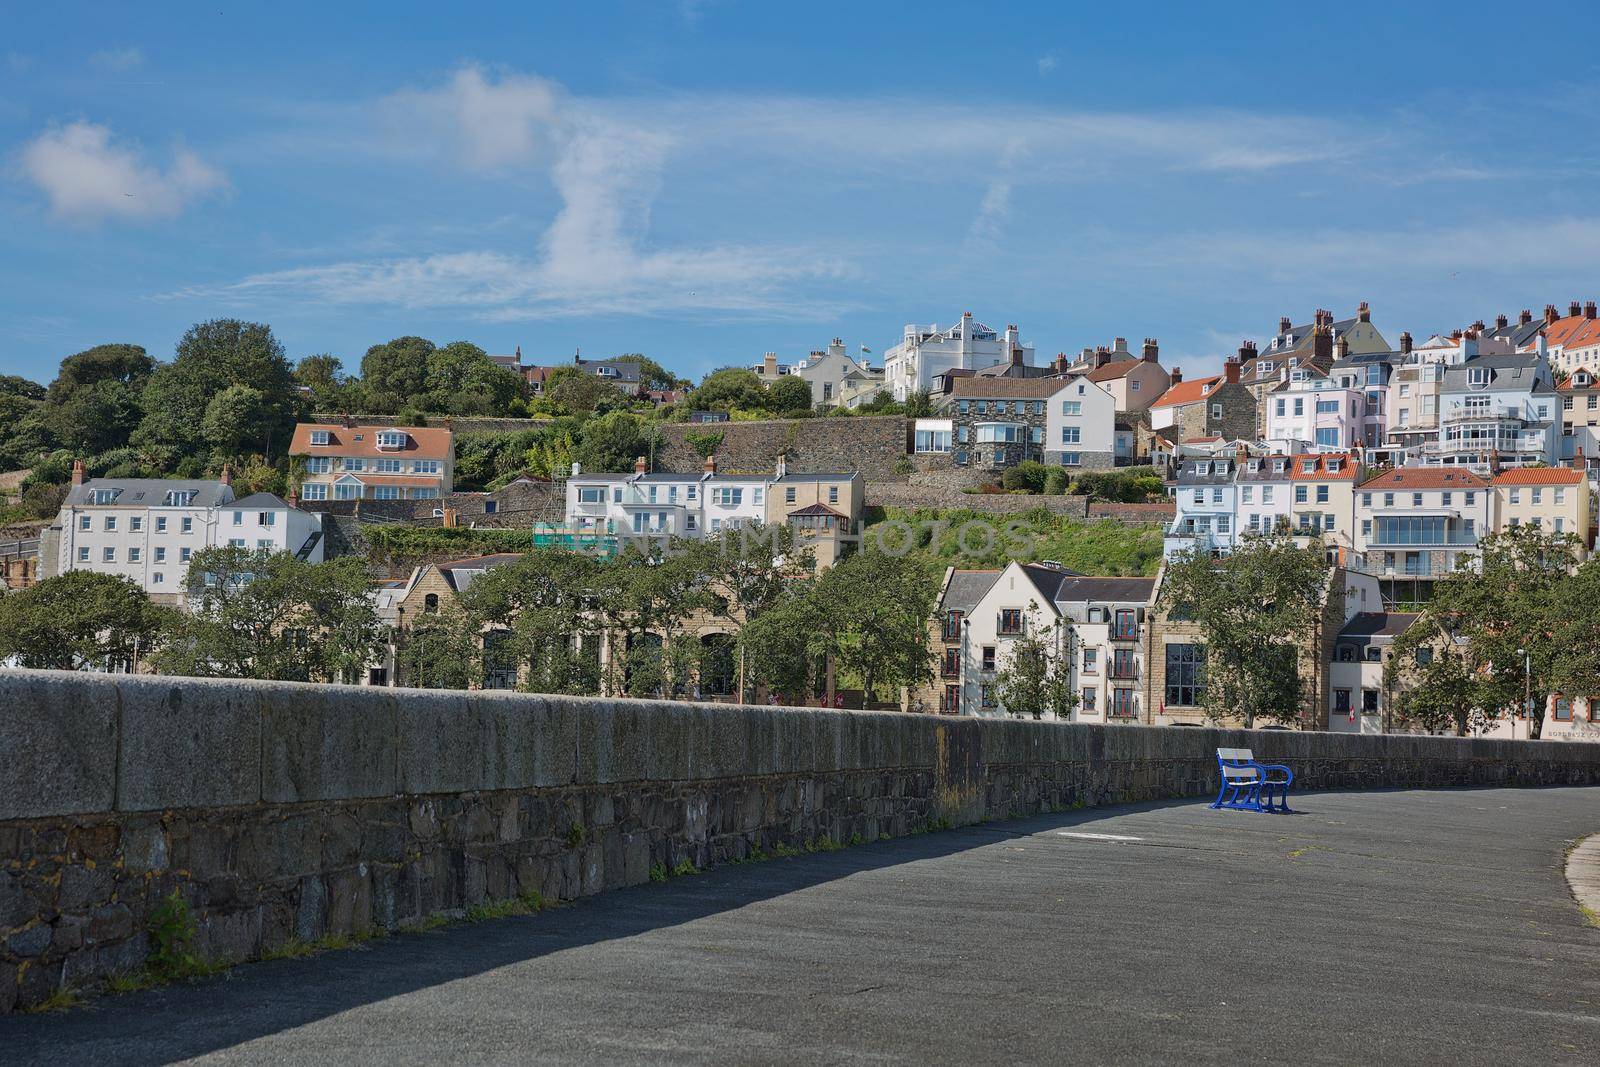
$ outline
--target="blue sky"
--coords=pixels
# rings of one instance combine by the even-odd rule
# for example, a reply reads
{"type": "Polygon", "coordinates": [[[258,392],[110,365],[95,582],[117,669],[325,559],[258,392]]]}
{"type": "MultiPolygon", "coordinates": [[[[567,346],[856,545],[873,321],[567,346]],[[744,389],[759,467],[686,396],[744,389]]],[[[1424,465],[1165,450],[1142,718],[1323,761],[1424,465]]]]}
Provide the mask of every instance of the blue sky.
{"type": "Polygon", "coordinates": [[[8,13],[0,51],[0,370],[49,380],[60,357],[102,341],[137,342],[164,359],[188,323],[229,315],[270,322],[293,357],[329,350],[354,368],[368,345],[405,333],[472,342],[533,361],[641,350],[687,374],[820,348],[836,335],[881,353],[909,322],[948,324],[967,309],[996,328],[1015,321],[1041,354],[1156,335],[1166,363],[1209,370],[1240,342],[1326,306],[1345,316],[1364,298],[1390,341],[1526,307],[1600,297],[1595,128],[1600,122],[1600,69],[1591,8],[1581,5],[1345,5],[1303,16],[1280,4],[764,4],[733,2],[533,4],[220,4],[40,5],[8,13]]]}

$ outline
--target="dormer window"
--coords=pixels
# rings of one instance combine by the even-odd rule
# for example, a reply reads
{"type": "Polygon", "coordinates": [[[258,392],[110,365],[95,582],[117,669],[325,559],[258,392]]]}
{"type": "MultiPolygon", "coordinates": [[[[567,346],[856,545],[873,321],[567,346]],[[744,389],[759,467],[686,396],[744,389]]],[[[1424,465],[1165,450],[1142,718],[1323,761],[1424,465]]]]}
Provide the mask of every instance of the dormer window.
{"type": "Polygon", "coordinates": [[[187,506],[191,504],[197,492],[193,490],[172,490],[165,493],[164,506],[187,506]]]}
{"type": "Polygon", "coordinates": [[[1287,461],[1279,459],[1274,461],[1273,468],[1275,473],[1284,473],[1287,468],[1287,461]]]}
{"type": "Polygon", "coordinates": [[[1489,372],[1488,368],[1469,368],[1468,380],[1470,385],[1475,386],[1485,386],[1489,384],[1489,372]]]}
{"type": "Polygon", "coordinates": [[[1342,459],[1335,458],[1327,461],[1327,467],[1330,472],[1338,472],[1342,470],[1342,459]]]}
{"type": "Polygon", "coordinates": [[[106,505],[113,504],[121,491],[117,489],[102,488],[93,490],[92,495],[92,503],[99,505],[106,505]]]}
{"type": "Polygon", "coordinates": [[[1274,363],[1271,361],[1262,361],[1258,367],[1258,377],[1270,375],[1274,372],[1274,363]]]}
{"type": "Polygon", "coordinates": [[[330,435],[329,431],[323,430],[314,430],[310,432],[310,444],[318,446],[325,446],[330,444],[330,435]]]}
{"type": "Polygon", "coordinates": [[[379,448],[388,449],[399,449],[404,447],[406,442],[406,434],[400,431],[386,430],[377,434],[376,443],[379,448]]]}
{"type": "Polygon", "coordinates": [[[1316,461],[1312,459],[1307,459],[1302,461],[1302,473],[1311,473],[1315,472],[1316,466],[1316,461]]]}

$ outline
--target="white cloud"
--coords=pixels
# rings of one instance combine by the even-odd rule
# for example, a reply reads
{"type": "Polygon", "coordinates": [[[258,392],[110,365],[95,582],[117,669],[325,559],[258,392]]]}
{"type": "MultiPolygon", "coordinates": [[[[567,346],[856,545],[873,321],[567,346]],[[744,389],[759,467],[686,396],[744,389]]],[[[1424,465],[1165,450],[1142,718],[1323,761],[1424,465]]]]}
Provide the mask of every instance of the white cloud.
{"type": "Polygon", "coordinates": [[[45,194],[56,217],[83,223],[107,219],[149,220],[176,216],[194,201],[225,191],[228,185],[223,174],[187,148],[175,148],[171,164],[164,170],[146,162],[137,146],[116,142],[107,126],[81,121],[45,131],[22,149],[21,172],[45,194]]]}
{"type": "Polygon", "coordinates": [[[492,171],[535,162],[544,154],[562,119],[562,95],[555,84],[535,76],[507,74],[494,81],[478,66],[468,66],[458,70],[448,83],[435,89],[402,91],[386,98],[378,104],[379,120],[410,149],[436,153],[471,170],[492,171]]]}
{"type": "Polygon", "coordinates": [[[1051,53],[1037,59],[1036,63],[1039,75],[1043,76],[1048,74],[1055,69],[1059,61],[1056,54],[1051,53]]]}
{"type": "Polygon", "coordinates": [[[137,69],[144,64],[144,56],[139,48],[130,46],[125,48],[98,51],[89,57],[90,65],[102,71],[114,73],[124,73],[137,69]]]}

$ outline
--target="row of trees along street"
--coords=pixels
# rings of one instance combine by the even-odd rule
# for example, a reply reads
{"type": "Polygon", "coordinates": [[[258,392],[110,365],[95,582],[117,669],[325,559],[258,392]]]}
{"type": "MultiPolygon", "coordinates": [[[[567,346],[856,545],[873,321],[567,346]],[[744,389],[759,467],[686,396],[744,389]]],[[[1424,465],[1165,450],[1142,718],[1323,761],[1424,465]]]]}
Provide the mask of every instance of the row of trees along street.
{"type": "Polygon", "coordinates": [[[404,684],[457,689],[495,681],[533,692],[675,697],[773,693],[798,702],[820,692],[826,665],[832,663],[837,688],[862,689],[869,699],[888,700],[932,676],[927,622],[938,583],[921,561],[863,551],[818,574],[788,527],[763,527],[700,541],[675,541],[668,551],[647,553],[632,545],[610,559],[558,548],[540,548],[480,576],[458,597],[391,630],[378,617],[363,561],[349,557],[312,565],[289,556],[223,546],[195,554],[186,578],[190,611],[152,605],[134,583],[109,575],[73,571],[0,598],[0,658],[15,656],[22,666],[66,669],[140,666],[167,674],[325,682],[354,680],[393,643],[404,684]]]}

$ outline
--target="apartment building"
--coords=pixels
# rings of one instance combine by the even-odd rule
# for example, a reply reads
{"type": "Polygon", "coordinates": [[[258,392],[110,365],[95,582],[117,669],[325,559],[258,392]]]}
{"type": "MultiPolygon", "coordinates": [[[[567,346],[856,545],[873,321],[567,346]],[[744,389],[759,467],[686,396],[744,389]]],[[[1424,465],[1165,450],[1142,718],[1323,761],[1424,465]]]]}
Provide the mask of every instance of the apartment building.
{"type": "Polygon", "coordinates": [[[1146,617],[1155,579],[1138,577],[1084,577],[1066,577],[1056,589],[1054,605],[1065,629],[1066,640],[1063,651],[1072,670],[1073,691],[1079,699],[1070,719],[1083,722],[1137,723],[1145,720],[1145,649],[1144,634],[1146,617]]]}
{"type": "Polygon", "coordinates": [[[1029,384],[1046,388],[1044,381],[1056,386],[1046,401],[1045,450],[1044,463],[1072,468],[1103,469],[1131,462],[1133,448],[1131,434],[1119,430],[1117,424],[1118,407],[1115,396],[1106,383],[1095,381],[1092,374],[1063,380],[1047,379],[1029,384]]]}
{"type": "Polygon", "coordinates": [[[1546,308],[1547,323],[1543,340],[1548,352],[1548,359],[1555,371],[1569,376],[1581,369],[1600,374],[1600,318],[1597,314],[1597,303],[1591,300],[1581,304],[1575,300],[1570,304],[1568,316],[1552,319],[1556,309],[1552,306],[1546,308]]]}
{"type": "Polygon", "coordinates": [[[1591,488],[1584,471],[1565,467],[1505,469],[1494,475],[1491,482],[1494,501],[1494,528],[1497,532],[1521,526],[1532,526],[1546,533],[1570,534],[1578,538],[1585,550],[1592,548],[1594,537],[1591,488]]]}
{"type": "Polygon", "coordinates": [[[1180,455],[1173,476],[1167,480],[1167,489],[1175,504],[1175,516],[1164,537],[1164,555],[1169,557],[1177,552],[1224,553],[1232,550],[1240,536],[1237,520],[1239,484],[1235,479],[1243,458],[1235,452],[1213,455],[1180,455]]]}
{"type": "Polygon", "coordinates": [[[1561,436],[1558,449],[1561,462],[1582,466],[1600,457],[1600,376],[1600,371],[1581,368],[1572,372],[1566,381],[1557,387],[1561,405],[1561,436]],[[1580,452],[1586,463],[1578,463],[1580,452]]]}
{"type": "Polygon", "coordinates": [[[1447,366],[1440,387],[1438,437],[1421,446],[1420,457],[1423,463],[1466,466],[1483,474],[1495,463],[1512,466],[1556,463],[1559,448],[1561,396],[1555,390],[1548,362],[1537,356],[1519,355],[1478,356],[1459,365],[1447,366]]]}
{"type": "Polygon", "coordinates": [[[1356,487],[1355,561],[1363,571],[1380,579],[1386,602],[1418,602],[1428,598],[1432,582],[1454,570],[1459,560],[1476,553],[1479,540],[1494,529],[1494,501],[1490,483],[1470,470],[1423,466],[1411,466],[1378,473],[1356,487]]]}
{"type": "Polygon", "coordinates": [[[1392,727],[1394,693],[1384,675],[1395,639],[1405,633],[1419,616],[1414,613],[1375,611],[1361,611],[1350,618],[1335,638],[1333,662],[1330,667],[1330,703],[1328,709],[1328,731],[1378,735],[1392,727]]]}
{"type": "Polygon", "coordinates": [[[830,567],[848,550],[861,521],[865,492],[865,481],[858,473],[792,473],[787,471],[785,458],[780,457],[775,476],[767,488],[765,522],[769,525],[788,525],[795,531],[798,544],[811,549],[815,567],[820,570],[830,567]]]}
{"type": "Polygon", "coordinates": [[[1317,375],[1308,370],[1298,369],[1292,372],[1290,380],[1268,396],[1269,411],[1267,418],[1266,439],[1298,451],[1317,451],[1340,452],[1365,443],[1366,401],[1362,389],[1344,385],[1331,375],[1317,375]]]}
{"type": "Polygon", "coordinates": [[[1294,491],[1290,475],[1293,457],[1285,455],[1247,455],[1242,457],[1236,471],[1237,507],[1234,523],[1242,536],[1265,534],[1292,526],[1294,520],[1292,506],[1294,491]]]}
{"type": "Polygon", "coordinates": [[[936,707],[940,714],[974,713],[970,702],[963,702],[963,683],[964,665],[973,652],[969,647],[966,621],[1003,572],[999,569],[968,569],[946,568],[931,625],[931,643],[936,659],[936,679],[929,683],[933,690],[912,701],[930,709],[936,707]]]}
{"type": "Polygon", "coordinates": [[[222,546],[291,553],[312,562],[321,562],[323,551],[321,517],[298,510],[279,497],[263,493],[236,500],[227,470],[218,480],[153,479],[85,479],[82,462],[74,464],[73,481],[58,516],[56,574],[78,569],[130,578],[157,602],[183,604],[187,574],[192,555],[204,549],[222,546]]]}
{"type": "Polygon", "coordinates": [[[303,471],[297,494],[305,501],[358,500],[436,499],[451,493],[453,482],[453,433],[448,424],[441,427],[405,427],[361,424],[348,420],[340,422],[297,424],[288,453],[303,471]]]}
{"type": "Polygon", "coordinates": [[[1334,549],[1350,549],[1353,545],[1353,531],[1355,520],[1354,490],[1361,477],[1360,460],[1354,453],[1308,453],[1290,457],[1289,473],[1291,493],[1289,522],[1292,529],[1301,534],[1319,536],[1334,549]]]}
{"type": "Polygon", "coordinates": [[[850,356],[841,338],[834,338],[826,349],[814,351],[793,366],[792,373],[805,380],[811,387],[813,402],[820,406],[853,408],[871,400],[877,393],[885,388],[885,376],[882,368],[873,368],[864,360],[850,356]]]}
{"type": "Polygon", "coordinates": [[[1064,462],[1070,449],[1076,465],[1111,467],[1114,461],[1114,403],[1107,392],[1081,379],[1034,378],[1030,379],[967,376],[952,379],[944,413],[952,419],[955,464],[1001,470],[1027,460],[1048,461],[1047,450],[1057,456],[1056,462],[1064,462]],[[1053,424],[1057,435],[1053,440],[1048,435],[1053,424]]]}
{"type": "Polygon", "coordinates": [[[952,371],[975,372],[999,364],[1015,363],[1031,367],[1034,363],[1034,347],[1021,343],[1016,325],[1008,325],[1002,334],[975,320],[967,311],[955,325],[942,329],[936,326],[905,325],[901,342],[885,351],[885,384],[896,401],[904,401],[913,392],[933,389],[936,380],[952,371]]]}
{"type": "Polygon", "coordinates": [[[1390,417],[1386,425],[1386,438],[1391,447],[1402,450],[1410,460],[1419,457],[1424,446],[1437,441],[1439,429],[1439,399],[1446,365],[1417,359],[1411,347],[1411,335],[1402,333],[1401,338],[1401,362],[1391,375],[1389,405],[1390,417]]]}

